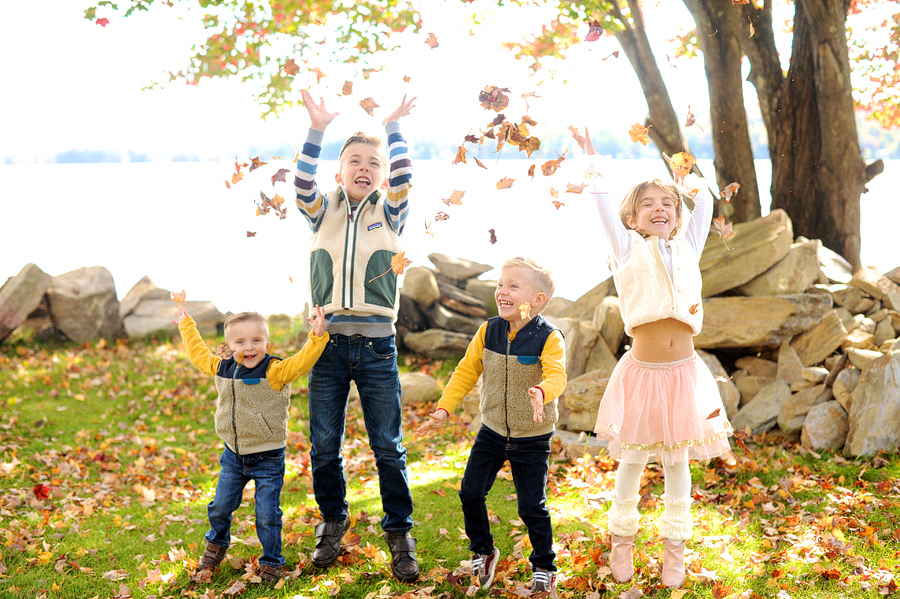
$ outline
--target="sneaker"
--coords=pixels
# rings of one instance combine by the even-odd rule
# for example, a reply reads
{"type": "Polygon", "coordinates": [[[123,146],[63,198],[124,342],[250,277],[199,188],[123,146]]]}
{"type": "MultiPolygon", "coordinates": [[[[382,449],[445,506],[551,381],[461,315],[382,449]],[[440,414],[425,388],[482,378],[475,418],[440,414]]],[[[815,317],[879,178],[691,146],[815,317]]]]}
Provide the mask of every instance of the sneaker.
{"type": "Polygon", "coordinates": [[[416,539],[411,537],[409,533],[405,531],[403,532],[389,532],[384,534],[391,553],[392,558],[391,563],[391,569],[394,576],[399,580],[403,582],[410,583],[415,582],[419,576],[419,568],[415,553],[416,547],[416,539]]]}
{"type": "Polygon", "coordinates": [[[557,581],[557,576],[555,571],[551,571],[541,568],[535,568],[532,579],[531,586],[532,593],[538,593],[545,592],[553,594],[555,590],[557,581]]]}
{"type": "Polygon", "coordinates": [[[341,521],[328,521],[318,524],[315,529],[316,541],[315,549],[312,554],[311,560],[314,566],[321,569],[328,568],[336,562],[341,550],[341,540],[349,528],[350,522],[349,517],[341,521]]]}
{"type": "Polygon", "coordinates": [[[281,577],[280,569],[272,566],[264,565],[259,565],[258,574],[264,583],[276,583],[281,577]]]}
{"type": "Polygon", "coordinates": [[[497,563],[499,559],[499,551],[496,547],[492,554],[487,555],[477,554],[473,554],[471,565],[473,575],[478,577],[479,588],[483,590],[489,589],[493,582],[495,574],[497,563]]]}
{"type": "Polygon", "coordinates": [[[198,572],[206,569],[215,570],[225,558],[227,550],[228,549],[208,542],[206,548],[198,561],[197,570],[198,572]]]}

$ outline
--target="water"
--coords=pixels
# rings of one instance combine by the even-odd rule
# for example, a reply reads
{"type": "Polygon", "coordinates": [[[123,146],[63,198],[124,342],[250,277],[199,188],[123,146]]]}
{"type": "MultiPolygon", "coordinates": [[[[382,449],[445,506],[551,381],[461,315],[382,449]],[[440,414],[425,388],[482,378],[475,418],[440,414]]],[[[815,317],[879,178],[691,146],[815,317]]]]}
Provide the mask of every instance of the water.
{"type": "MultiPolygon", "coordinates": [[[[223,182],[234,170],[233,162],[0,165],[0,212],[5,250],[0,258],[0,281],[14,275],[29,261],[54,276],[85,266],[102,265],[112,273],[120,299],[145,274],[159,286],[175,291],[185,289],[189,300],[210,300],[222,311],[301,312],[308,295],[308,245],[311,233],[294,205],[290,184],[269,181],[278,168],[290,168],[289,157],[246,174],[245,179],[228,190],[223,182]],[[274,215],[254,216],[260,192],[281,194],[289,205],[285,221],[274,215]]],[[[565,160],[556,175],[544,178],[538,165],[533,180],[526,173],[533,161],[509,160],[485,162],[488,169],[442,161],[416,161],[410,215],[403,238],[406,255],[414,265],[432,266],[427,254],[437,252],[498,266],[515,254],[534,258],[553,270],[559,296],[575,299],[610,275],[605,262],[608,250],[595,209],[586,195],[564,193],[567,183],[581,183],[577,160],[565,160]],[[455,190],[466,191],[462,205],[446,206],[442,201],[455,190]],[[495,183],[505,176],[516,180],[511,188],[497,191],[495,183]],[[557,189],[564,206],[556,210],[551,202],[550,187],[557,189]],[[440,210],[451,216],[447,221],[433,221],[440,210]],[[497,244],[489,243],[489,229],[495,229],[497,244]],[[431,221],[433,236],[426,233],[425,221],[431,221]]],[[[884,272],[900,265],[900,250],[888,234],[883,214],[888,214],[890,194],[900,185],[898,162],[887,162],[885,172],[871,183],[862,201],[862,261],[884,272]]],[[[611,184],[614,198],[640,178],[666,174],[659,160],[615,160],[611,184]]],[[[330,190],[337,164],[325,161],[319,168],[319,183],[330,190]]],[[[757,161],[761,189],[768,191],[770,165],[766,159],[757,161]]],[[[712,161],[699,162],[705,173],[712,174],[712,161]]],[[[769,199],[763,197],[763,209],[766,213],[769,199]]],[[[495,278],[496,270],[482,277],[495,278]]]]}

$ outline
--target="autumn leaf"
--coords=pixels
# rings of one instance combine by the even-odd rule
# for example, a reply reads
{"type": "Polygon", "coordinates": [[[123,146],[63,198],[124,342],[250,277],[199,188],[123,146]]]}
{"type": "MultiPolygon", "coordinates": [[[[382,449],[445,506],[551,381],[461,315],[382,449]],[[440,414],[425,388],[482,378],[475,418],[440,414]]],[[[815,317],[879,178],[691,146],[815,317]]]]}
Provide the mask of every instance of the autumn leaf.
{"type": "Polygon", "coordinates": [[[610,58],[618,58],[619,54],[619,50],[615,51],[614,51],[609,55],[601,59],[603,61],[607,60],[610,58]]]}
{"type": "Polygon", "coordinates": [[[740,184],[736,182],[732,182],[726,186],[724,190],[722,190],[721,194],[723,198],[723,201],[727,203],[731,201],[732,196],[737,194],[740,188],[740,184]]]}
{"type": "Polygon", "coordinates": [[[518,144],[519,150],[522,151],[526,151],[529,158],[531,157],[532,153],[540,149],[541,144],[540,140],[536,137],[529,137],[518,144]]]}
{"type": "Polygon", "coordinates": [[[726,248],[730,251],[731,248],[728,247],[724,240],[732,236],[733,236],[733,223],[728,223],[726,224],[723,216],[720,216],[712,220],[715,227],[719,232],[720,237],[722,238],[726,248]]]}
{"type": "Polygon", "coordinates": [[[441,221],[449,219],[450,217],[446,212],[440,211],[434,217],[436,221],[441,221]]]}
{"type": "MultiPolygon", "coordinates": [[[[686,118],[685,127],[689,127],[696,124],[696,120],[694,115],[691,111],[690,106],[688,106],[688,112],[686,118]]],[[[696,126],[702,131],[704,130],[698,125],[696,126]]]]}
{"type": "Polygon", "coordinates": [[[719,416],[721,412],[721,408],[717,408],[706,417],[706,420],[709,420],[715,418],[719,416]]]}
{"type": "Polygon", "coordinates": [[[583,190],[587,185],[585,184],[573,185],[575,184],[568,183],[567,186],[566,193],[582,194],[583,190]]]}
{"type": "Polygon", "coordinates": [[[525,115],[524,115],[521,120],[523,124],[525,124],[531,126],[535,126],[539,124],[530,117],[531,116],[525,115]]]}
{"type": "Polygon", "coordinates": [[[244,176],[244,174],[240,172],[237,172],[232,175],[231,182],[233,184],[235,184],[242,180],[244,176]]]}
{"type": "Polygon", "coordinates": [[[471,134],[469,134],[465,136],[464,141],[467,142],[472,143],[476,143],[480,145],[483,144],[484,139],[484,135],[483,134],[480,138],[475,136],[471,134]]]}
{"type": "Polygon", "coordinates": [[[481,162],[477,157],[473,157],[477,165],[482,168],[487,169],[488,167],[481,162]]]}
{"type": "Polygon", "coordinates": [[[519,307],[520,314],[522,319],[530,319],[530,304],[524,301],[519,307]]]}
{"type": "Polygon", "coordinates": [[[514,179],[507,177],[505,177],[496,183],[497,190],[510,188],[514,184],[514,179]]]}
{"type": "Polygon", "coordinates": [[[225,179],[223,179],[227,188],[230,189],[231,189],[231,183],[229,180],[225,179]]]}
{"type": "Polygon", "coordinates": [[[550,193],[553,198],[558,198],[559,194],[557,190],[556,189],[551,187],[552,188],[549,188],[550,193]]]}
{"type": "Polygon", "coordinates": [[[637,123],[635,123],[628,132],[633,143],[636,142],[640,142],[645,146],[650,143],[650,138],[649,140],[648,133],[649,129],[637,123]]]}
{"type": "Polygon", "coordinates": [[[433,49],[439,46],[438,40],[434,33],[429,33],[427,38],[425,42],[429,47],[433,49]]]}
{"type": "Polygon", "coordinates": [[[494,86],[488,85],[479,94],[478,100],[483,108],[493,110],[498,113],[505,109],[509,104],[509,98],[504,92],[509,92],[509,88],[498,88],[494,86]]]}
{"type": "Polygon", "coordinates": [[[589,25],[589,31],[584,40],[584,41],[588,42],[592,42],[596,41],[601,37],[602,33],[602,27],[600,22],[593,20],[589,25]]]}
{"type": "Polygon", "coordinates": [[[100,18],[96,19],[95,24],[99,25],[105,28],[109,23],[109,20],[106,18],[100,18]]]}
{"type": "Polygon", "coordinates": [[[565,205],[563,202],[556,200],[552,200],[552,204],[554,205],[557,210],[559,210],[559,208],[565,205]]]}
{"type": "Polygon", "coordinates": [[[434,237],[434,233],[431,229],[431,225],[433,224],[433,221],[425,221],[425,233],[434,237]]]}
{"type": "Polygon", "coordinates": [[[693,315],[697,314],[697,313],[699,309],[700,305],[698,302],[697,304],[693,304],[689,309],[689,313],[693,315]]]}
{"type": "Polygon", "coordinates": [[[240,580],[235,580],[229,587],[222,592],[223,595],[228,596],[236,596],[242,594],[246,591],[246,587],[244,583],[240,580]]]}
{"type": "Polygon", "coordinates": [[[505,115],[501,114],[498,114],[488,126],[493,127],[502,124],[506,119],[505,115]]]}
{"type": "Polygon", "coordinates": [[[363,100],[358,104],[371,116],[374,116],[374,108],[380,107],[374,100],[374,99],[370,97],[363,100]]]}
{"type": "Polygon", "coordinates": [[[247,231],[246,234],[247,237],[254,237],[256,236],[256,232],[247,231]]]}
{"type": "Polygon", "coordinates": [[[404,76],[403,79],[404,82],[409,83],[410,81],[410,77],[408,76],[404,76]]]}
{"type": "Polygon", "coordinates": [[[528,172],[528,176],[532,178],[534,177],[535,167],[537,165],[532,164],[529,168],[528,172]]]}
{"type": "Polygon", "coordinates": [[[272,185],[274,186],[276,182],[286,182],[286,176],[290,173],[290,169],[279,169],[271,178],[272,185]]]}
{"type": "Polygon", "coordinates": [[[489,229],[490,238],[490,242],[493,246],[497,241],[496,232],[495,234],[495,229],[489,229]]]}
{"type": "Polygon", "coordinates": [[[456,164],[460,162],[466,163],[466,155],[467,151],[462,143],[458,148],[454,159],[451,164],[456,164]]]}
{"type": "Polygon", "coordinates": [[[750,0],[732,0],[732,5],[738,5],[749,4],[750,2],[750,0]]]}
{"type": "Polygon", "coordinates": [[[345,82],[342,88],[342,95],[347,96],[348,96],[352,94],[353,86],[353,82],[349,81],[345,81],[345,82]]]}
{"type": "Polygon", "coordinates": [[[561,163],[565,158],[568,149],[566,149],[560,157],[556,159],[545,162],[541,167],[544,176],[549,176],[555,173],[561,163]]]}
{"type": "Polygon", "coordinates": [[[51,488],[49,486],[42,484],[38,484],[33,487],[33,492],[35,496],[39,499],[48,499],[50,495],[51,488]]]}
{"type": "Polygon", "coordinates": [[[461,205],[463,196],[467,192],[463,191],[454,190],[449,198],[441,200],[447,205],[461,205]]]}
{"type": "Polygon", "coordinates": [[[397,275],[403,274],[406,267],[411,264],[411,260],[405,258],[405,252],[402,251],[392,256],[391,261],[391,268],[370,280],[369,283],[387,274],[392,271],[397,275]]]}
{"type": "Polygon", "coordinates": [[[733,434],[734,439],[737,444],[747,453],[751,453],[744,441],[749,438],[749,434],[741,430],[735,430],[733,434]]]}
{"type": "Polygon", "coordinates": [[[300,68],[295,62],[293,58],[287,60],[282,68],[287,75],[291,76],[295,75],[299,72],[300,68]]]}
{"type": "Polygon", "coordinates": [[[672,169],[677,181],[682,180],[691,170],[696,163],[695,158],[689,153],[685,152],[681,152],[673,155],[669,160],[669,164],[672,169]]]}
{"type": "Polygon", "coordinates": [[[264,215],[269,213],[269,208],[274,209],[280,220],[285,220],[287,213],[287,209],[284,205],[284,198],[277,194],[271,199],[266,196],[264,192],[260,191],[261,204],[257,204],[256,216],[264,215]]]}
{"type": "Polygon", "coordinates": [[[712,590],[712,597],[715,599],[723,599],[729,595],[732,591],[732,587],[726,586],[718,582],[714,586],[712,590]]]}
{"type": "Polygon", "coordinates": [[[182,303],[186,300],[186,293],[184,289],[182,289],[181,292],[172,292],[171,297],[175,302],[182,303]]]}
{"type": "Polygon", "coordinates": [[[233,355],[233,351],[225,342],[220,342],[216,347],[214,351],[216,355],[223,359],[230,359],[233,355]]]}
{"type": "MultiPolygon", "coordinates": [[[[535,98],[540,98],[540,96],[536,96],[536,92],[530,92],[522,94],[521,93],[521,97],[525,100],[526,104],[526,110],[530,110],[529,101],[528,103],[528,98],[532,97],[535,98]]],[[[535,124],[537,123],[532,123],[535,124]]]]}
{"type": "Polygon", "coordinates": [[[267,164],[269,163],[265,162],[264,162],[259,159],[259,157],[253,157],[255,158],[251,158],[252,163],[250,166],[249,171],[251,172],[258,168],[267,164]]]}

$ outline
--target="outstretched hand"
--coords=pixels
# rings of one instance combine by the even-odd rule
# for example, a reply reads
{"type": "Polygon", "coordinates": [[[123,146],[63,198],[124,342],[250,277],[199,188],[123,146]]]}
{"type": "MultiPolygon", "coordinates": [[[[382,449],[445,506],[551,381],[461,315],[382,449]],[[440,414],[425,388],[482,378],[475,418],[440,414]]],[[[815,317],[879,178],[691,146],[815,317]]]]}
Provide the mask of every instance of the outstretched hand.
{"type": "Polygon", "coordinates": [[[404,96],[399,107],[395,109],[392,113],[385,118],[381,123],[385,126],[390,122],[398,121],[402,117],[408,115],[415,106],[414,101],[418,98],[414,97],[407,102],[406,97],[406,93],[404,96]]]}
{"type": "Polygon", "coordinates": [[[536,422],[543,423],[544,394],[542,389],[536,386],[528,389],[529,399],[533,409],[533,421],[536,422]]]}
{"type": "Polygon", "coordinates": [[[429,419],[417,428],[416,434],[421,437],[427,437],[442,428],[448,417],[446,410],[442,409],[437,409],[435,412],[429,415],[429,419]]]}
{"type": "Polygon", "coordinates": [[[176,318],[172,322],[176,324],[180,324],[188,315],[188,314],[183,306],[179,306],[176,312],[176,318]]]}
{"type": "Polygon", "coordinates": [[[592,155],[597,154],[593,144],[587,127],[584,128],[584,135],[582,135],[577,128],[570,127],[570,131],[572,132],[572,136],[581,149],[583,149],[587,155],[592,155]]]}
{"type": "Polygon", "coordinates": [[[311,128],[315,129],[323,132],[326,128],[339,114],[338,112],[330,113],[326,110],[324,103],[324,99],[320,97],[320,103],[316,104],[308,90],[301,90],[301,96],[304,104],[310,116],[311,128]]]}
{"type": "Polygon", "coordinates": [[[316,304],[315,307],[316,318],[307,318],[307,320],[312,326],[312,331],[314,336],[319,337],[323,336],[324,332],[324,325],[325,317],[324,308],[316,304]]]}

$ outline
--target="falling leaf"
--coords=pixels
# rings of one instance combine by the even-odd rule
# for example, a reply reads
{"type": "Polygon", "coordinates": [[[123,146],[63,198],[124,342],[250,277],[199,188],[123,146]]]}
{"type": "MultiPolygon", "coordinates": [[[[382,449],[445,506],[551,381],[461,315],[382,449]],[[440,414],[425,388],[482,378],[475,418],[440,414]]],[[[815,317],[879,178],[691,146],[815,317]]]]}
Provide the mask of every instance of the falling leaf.
{"type": "Polygon", "coordinates": [[[451,217],[446,213],[440,210],[435,216],[435,220],[438,221],[448,220],[451,217]]]}
{"type": "MultiPolygon", "coordinates": [[[[688,108],[688,112],[686,118],[685,127],[689,127],[696,124],[696,120],[694,114],[692,113],[689,104],[688,108]]],[[[702,131],[704,130],[699,125],[696,126],[702,131]]]]}
{"type": "Polygon", "coordinates": [[[429,47],[433,49],[439,46],[438,40],[434,33],[429,33],[427,38],[425,42],[429,47]]]}
{"type": "Polygon", "coordinates": [[[522,319],[526,319],[530,318],[530,304],[524,301],[518,308],[522,319]]]}
{"type": "Polygon", "coordinates": [[[722,190],[721,194],[725,203],[730,202],[732,196],[737,194],[740,188],[740,184],[736,182],[732,182],[726,186],[724,190],[722,190]]]}
{"type": "Polygon", "coordinates": [[[295,62],[293,58],[289,58],[285,63],[283,67],[284,72],[288,75],[292,76],[299,72],[300,68],[295,62]]]}
{"type": "Polygon", "coordinates": [[[180,292],[171,292],[171,296],[173,300],[179,303],[183,303],[186,299],[186,293],[184,289],[180,292]]]}
{"type": "Polygon", "coordinates": [[[432,223],[433,225],[433,221],[425,221],[425,233],[434,237],[434,232],[430,229],[432,223]]]}
{"type": "Polygon", "coordinates": [[[733,434],[735,442],[747,453],[751,453],[744,441],[749,438],[748,434],[742,430],[735,430],[733,434]]]}
{"type": "Polygon", "coordinates": [[[569,183],[567,186],[566,193],[571,193],[582,194],[583,190],[587,185],[583,184],[576,185],[569,183]]]}
{"type": "Polygon", "coordinates": [[[482,168],[487,169],[487,166],[482,163],[477,157],[473,157],[477,165],[481,167],[482,168]]]}
{"type": "Polygon", "coordinates": [[[221,342],[216,346],[215,351],[216,355],[223,359],[230,359],[233,355],[233,350],[225,342],[221,342]]]}
{"type": "Polygon", "coordinates": [[[615,51],[614,51],[609,55],[601,59],[603,61],[607,60],[610,58],[618,58],[619,54],[619,50],[615,51]]]}
{"type": "Polygon", "coordinates": [[[514,184],[514,180],[508,177],[504,177],[504,178],[497,182],[496,185],[497,189],[504,189],[509,188],[514,184]]]}
{"type": "Polygon", "coordinates": [[[467,192],[463,191],[454,190],[449,198],[441,200],[447,205],[461,205],[463,196],[467,192]]]}
{"type": "Polygon", "coordinates": [[[411,264],[411,260],[405,258],[405,252],[402,251],[392,256],[391,261],[391,267],[390,269],[368,281],[371,282],[387,274],[392,271],[397,275],[403,274],[406,267],[411,264]]]}
{"type": "Polygon", "coordinates": [[[99,25],[105,28],[109,23],[109,20],[106,18],[100,18],[96,19],[95,24],[99,25]]]}
{"type": "Polygon", "coordinates": [[[738,5],[749,4],[750,2],[750,0],[732,0],[732,5],[738,5]]]}
{"type": "Polygon", "coordinates": [[[545,176],[549,176],[555,173],[561,163],[565,158],[568,149],[566,149],[560,157],[556,159],[545,162],[541,167],[542,171],[545,176]]]}
{"type": "Polygon", "coordinates": [[[715,418],[719,416],[721,412],[721,408],[717,408],[706,417],[706,420],[709,420],[715,418]]]}
{"type": "Polygon", "coordinates": [[[35,496],[39,499],[48,499],[50,495],[51,488],[49,486],[42,484],[38,484],[33,487],[33,492],[35,496]]]}
{"type": "Polygon", "coordinates": [[[750,34],[748,37],[752,38],[755,34],[755,28],[751,18],[748,16],[750,34]]]}
{"type": "Polygon", "coordinates": [[[698,302],[697,304],[693,304],[689,309],[689,313],[693,315],[697,313],[699,309],[700,305],[698,302]]]}
{"type": "Polygon", "coordinates": [[[669,164],[673,171],[676,177],[676,181],[683,180],[684,178],[691,170],[696,163],[695,158],[689,153],[685,152],[681,152],[673,155],[669,160],[669,164]]]}
{"type": "Polygon", "coordinates": [[[529,101],[528,103],[528,98],[532,97],[537,99],[541,97],[536,95],[536,92],[529,92],[527,93],[521,94],[521,97],[525,100],[526,104],[526,110],[530,110],[529,101]]]}
{"type": "Polygon", "coordinates": [[[231,189],[231,183],[229,180],[225,179],[223,179],[227,188],[230,189],[231,189]]]}
{"type": "Polygon", "coordinates": [[[284,204],[284,199],[279,194],[275,194],[273,198],[269,198],[260,190],[261,204],[257,204],[256,216],[261,216],[269,213],[269,208],[274,209],[280,220],[285,220],[287,213],[287,208],[284,204]]]}
{"type": "Polygon", "coordinates": [[[259,157],[254,157],[256,158],[251,158],[252,163],[250,166],[249,171],[251,172],[258,168],[267,164],[269,163],[265,162],[264,162],[259,159],[259,157]]]}
{"type": "Polygon", "coordinates": [[[460,162],[466,163],[466,155],[467,151],[462,143],[458,148],[454,159],[451,164],[456,164],[460,162]]]}
{"type": "Polygon", "coordinates": [[[247,237],[254,237],[256,236],[256,232],[247,231],[246,234],[247,237]]]}
{"type": "Polygon", "coordinates": [[[292,283],[293,283],[293,280],[291,276],[289,276],[289,282],[292,283]]]}
{"type": "Polygon", "coordinates": [[[235,184],[242,180],[244,176],[244,174],[240,172],[237,172],[232,175],[231,182],[233,184],[235,184]]]}
{"type": "Polygon", "coordinates": [[[483,135],[479,138],[471,134],[468,134],[464,139],[464,141],[471,143],[476,143],[480,145],[483,144],[484,139],[484,135],[483,135]]]}
{"type": "Polygon", "coordinates": [[[276,182],[286,182],[286,176],[290,173],[290,169],[279,169],[271,178],[272,185],[274,186],[276,182]]]}
{"type": "Polygon", "coordinates": [[[533,136],[519,142],[518,146],[520,151],[526,151],[529,158],[531,157],[532,153],[540,149],[541,143],[539,138],[533,136]]]}
{"type": "Polygon", "coordinates": [[[597,40],[601,37],[603,30],[600,22],[595,20],[589,24],[589,32],[583,41],[589,42],[593,42],[597,40]]]}
{"type": "MultiPolygon", "coordinates": [[[[488,85],[479,94],[478,100],[483,108],[493,110],[498,113],[505,109],[509,104],[509,98],[504,92],[509,92],[509,88],[498,88],[494,86],[488,85]]],[[[494,125],[499,124],[494,122],[494,125]]]]}
{"type": "Polygon", "coordinates": [[[506,119],[505,115],[501,114],[498,114],[493,120],[490,124],[491,127],[499,125],[503,123],[506,119]]]}
{"type": "Polygon", "coordinates": [[[409,83],[410,81],[410,77],[408,76],[404,76],[403,79],[404,82],[409,83]]]}
{"type": "Polygon", "coordinates": [[[535,166],[534,164],[530,166],[528,172],[528,176],[532,178],[534,177],[535,166]]]}
{"type": "Polygon", "coordinates": [[[342,95],[347,96],[351,95],[353,90],[353,82],[349,81],[345,81],[345,82],[342,88],[342,95]]]}
{"type": "Polygon", "coordinates": [[[374,109],[380,106],[375,102],[373,98],[369,97],[361,101],[359,104],[370,116],[374,116],[374,109]]]}
{"type": "MultiPolygon", "coordinates": [[[[715,227],[719,232],[720,237],[724,240],[732,236],[733,236],[733,223],[725,223],[724,216],[720,216],[712,220],[715,227]]],[[[725,243],[726,248],[730,250],[731,249],[725,243]]]]}
{"type": "Polygon", "coordinates": [[[631,137],[632,142],[640,142],[645,146],[650,143],[650,138],[649,140],[648,133],[649,129],[643,126],[636,122],[629,131],[630,139],[631,137]]]}
{"type": "Polygon", "coordinates": [[[561,207],[565,205],[563,202],[556,200],[552,200],[552,204],[554,205],[557,210],[561,207]]]}
{"type": "Polygon", "coordinates": [[[495,229],[489,229],[490,238],[490,242],[493,246],[497,241],[496,232],[495,234],[495,229]]]}
{"type": "Polygon", "coordinates": [[[313,68],[308,72],[312,72],[316,77],[316,81],[317,83],[326,75],[318,68],[313,68]]]}
{"type": "Polygon", "coordinates": [[[549,188],[550,193],[553,198],[558,198],[559,193],[558,192],[556,189],[551,187],[552,188],[549,188]]]}

